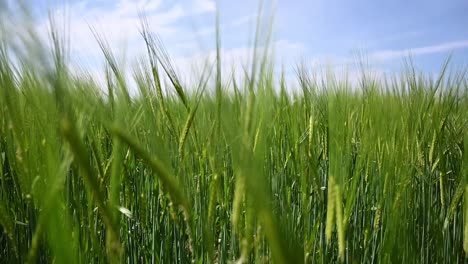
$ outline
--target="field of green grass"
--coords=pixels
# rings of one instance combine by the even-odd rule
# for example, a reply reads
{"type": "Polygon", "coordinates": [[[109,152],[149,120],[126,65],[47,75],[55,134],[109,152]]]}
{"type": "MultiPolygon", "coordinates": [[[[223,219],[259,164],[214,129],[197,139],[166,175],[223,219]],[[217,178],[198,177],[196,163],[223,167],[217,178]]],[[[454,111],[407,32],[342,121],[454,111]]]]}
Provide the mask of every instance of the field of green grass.
{"type": "Polygon", "coordinates": [[[375,79],[363,76],[361,83],[354,83],[328,75],[324,80],[315,78],[313,72],[302,66],[297,69],[298,87],[291,87],[273,68],[268,54],[259,49],[241,80],[221,75],[220,55],[189,88],[182,84],[162,45],[143,24],[142,37],[148,48],[147,63],[134,72],[136,95],[131,95],[129,81],[105,41],[98,38],[107,63],[106,86],[100,87],[88,77],[75,75],[67,66],[67,51],[56,31],[52,33],[53,51],[43,50],[35,63],[22,63],[22,57],[4,40],[0,46],[0,263],[371,263],[464,263],[468,245],[468,192],[466,183],[468,175],[468,75],[447,70],[447,63],[436,78],[418,72],[411,66],[397,77],[375,79]]]}

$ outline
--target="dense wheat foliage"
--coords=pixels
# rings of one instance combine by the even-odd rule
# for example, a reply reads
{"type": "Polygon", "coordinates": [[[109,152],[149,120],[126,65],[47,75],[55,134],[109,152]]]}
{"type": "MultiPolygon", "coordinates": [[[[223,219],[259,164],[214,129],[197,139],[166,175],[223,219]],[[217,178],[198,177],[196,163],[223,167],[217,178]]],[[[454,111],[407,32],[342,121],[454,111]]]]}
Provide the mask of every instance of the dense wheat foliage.
{"type": "Polygon", "coordinates": [[[361,83],[353,83],[330,75],[324,80],[314,77],[314,73],[303,66],[297,69],[298,87],[287,87],[286,81],[273,70],[267,54],[260,50],[241,80],[221,75],[219,54],[214,67],[207,67],[198,82],[186,87],[179,79],[162,45],[142,22],[142,39],[148,46],[147,62],[133,72],[138,94],[131,96],[129,82],[104,40],[98,38],[107,62],[107,87],[99,87],[87,77],[74,75],[67,67],[66,51],[55,31],[52,50],[40,53],[42,60],[31,62],[15,52],[10,42],[2,41],[0,52],[0,263],[226,263],[238,261],[242,263],[463,263],[468,246],[468,194],[465,190],[468,171],[468,80],[466,75],[447,71],[444,65],[439,78],[431,78],[410,68],[398,77],[382,79],[363,78],[361,83]]]}

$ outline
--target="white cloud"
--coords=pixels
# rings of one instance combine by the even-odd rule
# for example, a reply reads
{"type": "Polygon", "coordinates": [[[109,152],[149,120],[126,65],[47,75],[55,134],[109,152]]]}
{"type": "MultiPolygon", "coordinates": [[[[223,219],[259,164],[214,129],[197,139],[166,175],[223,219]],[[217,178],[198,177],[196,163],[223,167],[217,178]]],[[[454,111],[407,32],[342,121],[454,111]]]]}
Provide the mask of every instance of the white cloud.
{"type": "MultiPolygon", "coordinates": [[[[252,63],[252,59],[254,48],[249,46],[244,46],[235,48],[221,48],[220,52],[222,73],[224,81],[229,80],[235,73],[235,77],[238,81],[243,79],[244,69],[249,75],[252,63]]],[[[288,41],[283,39],[274,42],[268,51],[274,56],[268,56],[268,60],[274,60],[276,73],[280,73],[281,69],[280,65],[284,65],[287,75],[295,73],[289,70],[293,67],[298,59],[306,50],[305,46],[301,43],[288,41]]],[[[216,50],[214,49],[206,52],[199,52],[195,53],[191,56],[185,57],[175,57],[173,63],[176,67],[184,83],[191,83],[197,80],[204,65],[208,62],[215,68],[216,50]]],[[[262,57],[265,51],[265,46],[257,47],[257,52],[258,60],[262,57]]]]}
{"type": "MultiPolygon", "coordinates": [[[[183,18],[204,14],[210,14],[215,11],[216,6],[213,0],[188,0],[187,4],[179,2],[156,0],[118,0],[112,5],[102,5],[98,6],[92,0],[83,0],[70,4],[66,4],[57,8],[53,13],[58,25],[65,24],[64,28],[68,34],[72,56],[72,63],[71,68],[79,72],[87,71],[101,83],[104,75],[103,58],[102,53],[90,27],[94,28],[107,42],[116,55],[122,55],[122,47],[126,47],[126,57],[132,60],[147,52],[139,32],[140,24],[140,12],[144,12],[150,28],[160,35],[174,59],[172,61],[173,65],[180,74],[181,79],[187,83],[197,79],[199,73],[207,59],[215,65],[216,50],[203,51],[197,50],[194,39],[181,42],[181,38],[187,40],[187,36],[184,32],[190,32],[190,24],[183,18]],[[178,45],[190,50],[186,55],[181,57],[178,45]]],[[[252,47],[243,46],[234,48],[223,48],[221,52],[223,76],[227,81],[233,70],[239,78],[243,74],[244,68],[249,68],[253,51],[252,47]]],[[[274,43],[275,60],[285,65],[288,72],[305,49],[304,45],[286,40],[280,40],[274,43]]],[[[227,22],[221,25],[222,34],[226,34],[229,30],[250,22],[255,18],[255,14],[250,14],[227,22]]],[[[45,17],[37,27],[42,36],[48,36],[49,20],[45,17]]],[[[207,35],[214,33],[214,27],[199,33],[207,35]]],[[[131,62],[126,64],[124,70],[129,74],[131,62]]],[[[259,56],[263,55],[264,47],[259,47],[259,56]]],[[[282,70],[278,66],[275,70],[282,70]]]]}
{"type": "MultiPolygon", "coordinates": [[[[231,30],[239,27],[250,22],[255,18],[255,14],[252,14],[244,16],[235,19],[231,21],[223,23],[220,24],[220,30],[221,34],[229,30],[231,30]]],[[[187,32],[186,36],[187,34],[189,40],[187,41],[193,41],[199,37],[209,36],[210,35],[214,35],[216,31],[216,27],[213,25],[214,26],[210,26],[199,29],[197,29],[193,32],[187,32]]]]}
{"type": "Polygon", "coordinates": [[[115,11],[117,15],[134,15],[136,11],[141,10],[145,10],[145,12],[152,12],[157,11],[160,7],[162,3],[162,0],[155,0],[151,1],[145,0],[136,0],[132,1],[128,0],[119,0],[116,5],[117,7],[115,11]]]}
{"type": "MultiPolygon", "coordinates": [[[[179,2],[156,0],[122,0],[101,2],[100,6],[90,0],[83,0],[78,2],[61,5],[53,11],[53,15],[59,25],[66,24],[64,28],[69,36],[71,53],[76,57],[89,58],[101,57],[101,53],[99,47],[90,27],[94,28],[98,34],[105,39],[116,53],[122,53],[122,48],[126,46],[129,57],[134,57],[144,50],[139,30],[141,24],[140,13],[144,14],[150,28],[164,39],[173,37],[183,31],[184,24],[180,23],[181,19],[191,16],[213,12],[215,8],[214,2],[210,0],[188,0],[187,4],[179,2]]],[[[41,36],[48,36],[49,26],[48,18],[46,17],[36,26],[41,36]]]]}
{"type": "Polygon", "coordinates": [[[194,13],[198,13],[213,12],[216,10],[216,5],[214,1],[212,0],[195,0],[192,5],[192,9],[194,13]]]}
{"type": "Polygon", "coordinates": [[[396,59],[409,55],[413,55],[413,56],[429,54],[439,53],[452,51],[457,49],[468,48],[468,40],[462,40],[460,41],[448,42],[430,46],[427,46],[409,49],[395,50],[384,50],[371,53],[369,57],[371,60],[380,61],[384,61],[396,59]]]}
{"type": "Polygon", "coordinates": [[[229,25],[231,27],[235,27],[248,23],[252,22],[255,18],[256,18],[257,14],[250,14],[236,19],[230,22],[229,25]]]}

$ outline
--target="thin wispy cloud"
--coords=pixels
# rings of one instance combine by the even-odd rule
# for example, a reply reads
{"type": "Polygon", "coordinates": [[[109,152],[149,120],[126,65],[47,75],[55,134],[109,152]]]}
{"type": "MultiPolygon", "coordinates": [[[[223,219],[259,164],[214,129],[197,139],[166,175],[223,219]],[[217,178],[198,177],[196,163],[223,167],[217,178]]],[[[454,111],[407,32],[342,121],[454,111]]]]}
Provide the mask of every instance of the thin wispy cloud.
{"type": "Polygon", "coordinates": [[[373,60],[378,61],[386,61],[390,60],[399,59],[403,57],[408,55],[415,56],[431,54],[449,52],[459,49],[468,48],[468,40],[463,40],[459,41],[447,42],[435,45],[421,47],[408,49],[394,50],[384,50],[371,53],[369,57],[373,60]]]}

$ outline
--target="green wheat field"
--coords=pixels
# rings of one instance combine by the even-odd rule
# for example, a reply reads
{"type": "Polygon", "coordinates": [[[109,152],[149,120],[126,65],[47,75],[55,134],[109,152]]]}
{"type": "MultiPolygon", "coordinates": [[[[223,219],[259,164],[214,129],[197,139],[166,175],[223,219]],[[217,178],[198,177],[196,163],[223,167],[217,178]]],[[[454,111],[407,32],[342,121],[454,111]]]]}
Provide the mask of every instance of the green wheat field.
{"type": "Polygon", "coordinates": [[[450,62],[441,66],[440,75],[435,77],[417,71],[409,62],[400,75],[372,78],[363,73],[360,82],[351,82],[330,73],[321,79],[305,66],[297,67],[297,87],[293,87],[275,68],[270,52],[256,47],[261,40],[255,41],[251,62],[239,78],[222,74],[219,41],[217,58],[204,69],[196,82],[183,84],[162,43],[142,19],[141,40],[147,46],[147,55],[129,79],[104,39],[96,35],[106,61],[105,84],[100,86],[88,76],[74,74],[67,65],[67,46],[59,30],[52,29],[50,49],[40,43],[40,38],[30,37],[21,44],[37,46],[33,51],[25,52],[4,38],[0,45],[0,263],[466,263],[468,248],[468,79],[464,71],[451,71],[450,62]]]}

